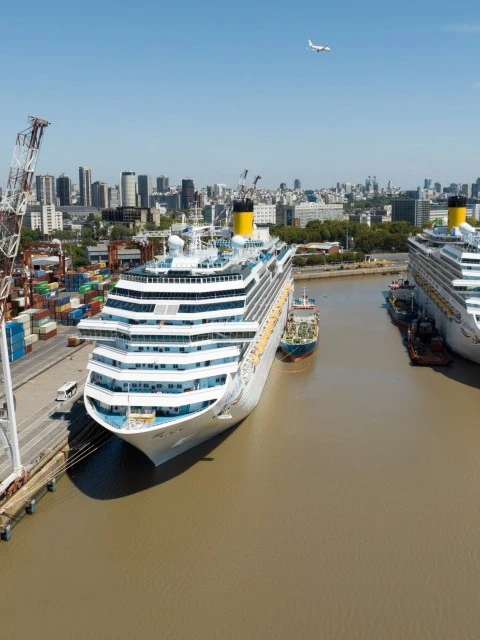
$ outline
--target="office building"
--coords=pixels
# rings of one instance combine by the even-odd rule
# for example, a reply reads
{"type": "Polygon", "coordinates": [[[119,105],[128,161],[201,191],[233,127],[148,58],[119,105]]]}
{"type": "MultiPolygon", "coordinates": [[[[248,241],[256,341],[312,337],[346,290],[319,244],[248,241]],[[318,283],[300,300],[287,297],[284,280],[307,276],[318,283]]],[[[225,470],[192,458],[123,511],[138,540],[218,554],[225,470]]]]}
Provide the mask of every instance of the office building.
{"type": "Polygon", "coordinates": [[[60,206],[69,206],[71,203],[71,181],[69,177],[62,173],[56,180],[56,191],[60,206]]]}
{"type": "Polygon", "coordinates": [[[182,193],[170,193],[165,195],[165,203],[168,209],[178,209],[178,210],[182,208],[182,193]]]}
{"type": "Polygon", "coordinates": [[[108,186],[106,182],[95,181],[92,186],[92,206],[93,206],[99,209],[103,209],[108,208],[109,204],[108,191],[108,186]]]}
{"type": "Polygon", "coordinates": [[[55,179],[53,175],[46,174],[36,175],[36,199],[40,205],[49,205],[56,204],[56,200],[55,179]]]}
{"type": "Polygon", "coordinates": [[[169,191],[170,187],[169,186],[169,177],[162,175],[156,178],[157,185],[157,192],[161,193],[165,193],[169,191]]]}
{"type": "Polygon", "coordinates": [[[127,171],[122,173],[121,178],[121,203],[122,207],[137,207],[137,187],[136,176],[135,172],[127,171]]]}
{"type": "Polygon", "coordinates": [[[182,203],[181,205],[182,209],[188,209],[194,204],[195,200],[195,191],[194,184],[193,180],[189,179],[182,179],[182,203]]]}
{"type": "Polygon", "coordinates": [[[281,191],[285,191],[287,188],[287,184],[285,183],[280,183],[280,187],[279,187],[281,191]]]}
{"type": "Polygon", "coordinates": [[[145,227],[146,223],[152,223],[158,225],[160,221],[161,212],[155,209],[139,207],[134,207],[122,206],[115,209],[106,209],[101,212],[102,217],[102,221],[124,225],[137,230],[145,227]]]}
{"type": "Polygon", "coordinates": [[[294,189],[297,190],[301,190],[301,183],[300,179],[296,178],[294,181],[294,189]]]}
{"type": "Polygon", "coordinates": [[[276,206],[276,224],[279,225],[305,227],[309,221],[318,220],[344,219],[345,215],[344,213],[343,204],[325,204],[322,202],[304,202],[297,204],[282,204],[276,206]]]}
{"type": "Polygon", "coordinates": [[[80,206],[92,206],[91,187],[91,170],[89,167],[85,167],[81,166],[79,169],[79,180],[80,202],[80,206]]]}
{"type": "Polygon", "coordinates": [[[145,175],[138,175],[138,194],[140,201],[140,207],[151,207],[152,184],[152,180],[151,176],[145,175]]]}
{"type": "Polygon", "coordinates": [[[55,205],[29,205],[26,212],[24,222],[25,227],[31,228],[33,230],[38,230],[45,236],[49,236],[55,230],[63,230],[63,216],[61,211],[56,210],[55,205]]]}
{"type": "Polygon", "coordinates": [[[203,212],[204,222],[207,224],[211,224],[218,225],[224,222],[228,214],[229,206],[222,203],[211,203],[204,206],[203,212]]]}
{"type": "Polygon", "coordinates": [[[430,201],[426,200],[410,199],[406,198],[392,199],[392,222],[403,221],[409,222],[414,226],[420,227],[422,228],[428,225],[430,221],[430,201]]]}
{"type": "Polygon", "coordinates": [[[108,208],[113,209],[117,208],[120,204],[120,197],[118,185],[114,187],[109,187],[108,190],[108,208]]]}
{"type": "Polygon", "coordinates": [[[256,203],[254,205],[254,224],[276,224],[276,205],[272,204],[256,203]]]}

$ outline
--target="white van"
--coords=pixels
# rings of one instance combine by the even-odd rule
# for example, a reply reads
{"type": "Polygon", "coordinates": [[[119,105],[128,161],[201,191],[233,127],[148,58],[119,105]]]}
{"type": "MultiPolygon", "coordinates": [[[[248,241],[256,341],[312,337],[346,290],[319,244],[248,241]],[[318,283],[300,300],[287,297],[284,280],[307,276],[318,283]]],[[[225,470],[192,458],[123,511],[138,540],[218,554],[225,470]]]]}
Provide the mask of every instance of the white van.
{"type": "Polygon", "coordinates": [[[76,394],[77,390],[77,384],[75,381],[65,382],[65,384],[57,390],[56,401],[62,401],[66,400],[76,394]]]}

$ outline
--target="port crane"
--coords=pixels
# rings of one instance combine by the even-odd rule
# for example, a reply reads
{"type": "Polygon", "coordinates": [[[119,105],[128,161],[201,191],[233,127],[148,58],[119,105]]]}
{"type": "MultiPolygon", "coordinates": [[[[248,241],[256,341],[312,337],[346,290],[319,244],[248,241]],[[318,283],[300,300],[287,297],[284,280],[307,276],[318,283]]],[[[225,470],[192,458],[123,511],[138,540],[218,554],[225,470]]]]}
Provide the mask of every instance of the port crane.
{"type": "Polygon", "coordinates": [[[0,346],[6,403],[6,417],[0,418],[0,434],[5,440],[4,424],[7,428],[9,437],[8,442],[14,472],[0,483],[0,497],[12,483],[16,482],[25,474],[21,462],[10,368],[5,321],[6,310],[11,281],[18,252],[23,221],[26,210],[28,195],[32,188],[34,175],[44,131],[49,124],[46,120],[30,116],[28,128],[17,134],[16,141],[5,194],[0,202],[0,346]]]}

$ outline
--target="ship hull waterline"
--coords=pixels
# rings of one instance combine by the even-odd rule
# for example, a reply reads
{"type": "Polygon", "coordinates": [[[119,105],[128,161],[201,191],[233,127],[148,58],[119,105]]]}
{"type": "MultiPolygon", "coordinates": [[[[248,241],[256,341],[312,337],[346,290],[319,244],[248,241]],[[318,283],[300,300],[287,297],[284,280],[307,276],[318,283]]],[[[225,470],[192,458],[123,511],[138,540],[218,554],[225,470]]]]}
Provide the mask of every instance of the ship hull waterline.
{"type": "Polygon", "coordinates": [[[311,355],[315,352],[317,345],[317,340],[316,340],[309,343],[300,345],[281,342],[280,347],[282,351],[289,360],[294,363],[298,362],[311,355]]]}
{"type": "Polygon", "coordinates": [[[415,295],[417,303],[420,308],[427,308],[429,314],[435,318],[436,325],[441,332],[448,347],[452,352],[457,354],[474,363],[480,364],[480,331],[470,322],[465,318],[465,311],[463,309],[462,318],[459,322],[454,318],[448,318],[439,308],[433,299],[425,293],[418,281],[415,295]]]}

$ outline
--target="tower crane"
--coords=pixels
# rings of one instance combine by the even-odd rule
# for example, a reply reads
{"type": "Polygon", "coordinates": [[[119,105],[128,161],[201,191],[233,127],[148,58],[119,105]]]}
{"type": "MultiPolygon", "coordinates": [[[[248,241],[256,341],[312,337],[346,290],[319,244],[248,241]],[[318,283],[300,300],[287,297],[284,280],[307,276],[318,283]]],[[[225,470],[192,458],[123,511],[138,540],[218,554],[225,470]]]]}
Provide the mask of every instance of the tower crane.
{"type": "Polygon", "coordinates": [[[244,193],[244,187],[246,179],[248,173],[248,169],[245,169],[240,175],[239,180],[237,186],[237,196],[238,198],[242,198],[244,193]]]}
{"type": "Polygon", "coordinates": [[[257,182],[262,178],[260,177],[262,176],[259,175],[255,176],[252,187],[252,190],[255,191],[256,189],[257,182]]]}
{"type": "Polygon", "coordinates": [[[27,205],[27,198],[33,183],[33,179],[44,131],[49,124],[46,120],[29,116],[29,127],[17,134],[15,146],[5,194],[0,203],[0,345],[6,402],[7,418],[0,420],[0,434],[4,436],[2,427],[6,422],[8,429],[13,473],[0,484],[0,495],[14,481],[21,476],[23,471],[21,462],[15,412],[15,407],[10,369],[5,321],[6,309],[12,276],[20,242],[22,225],[27,205]]]}

